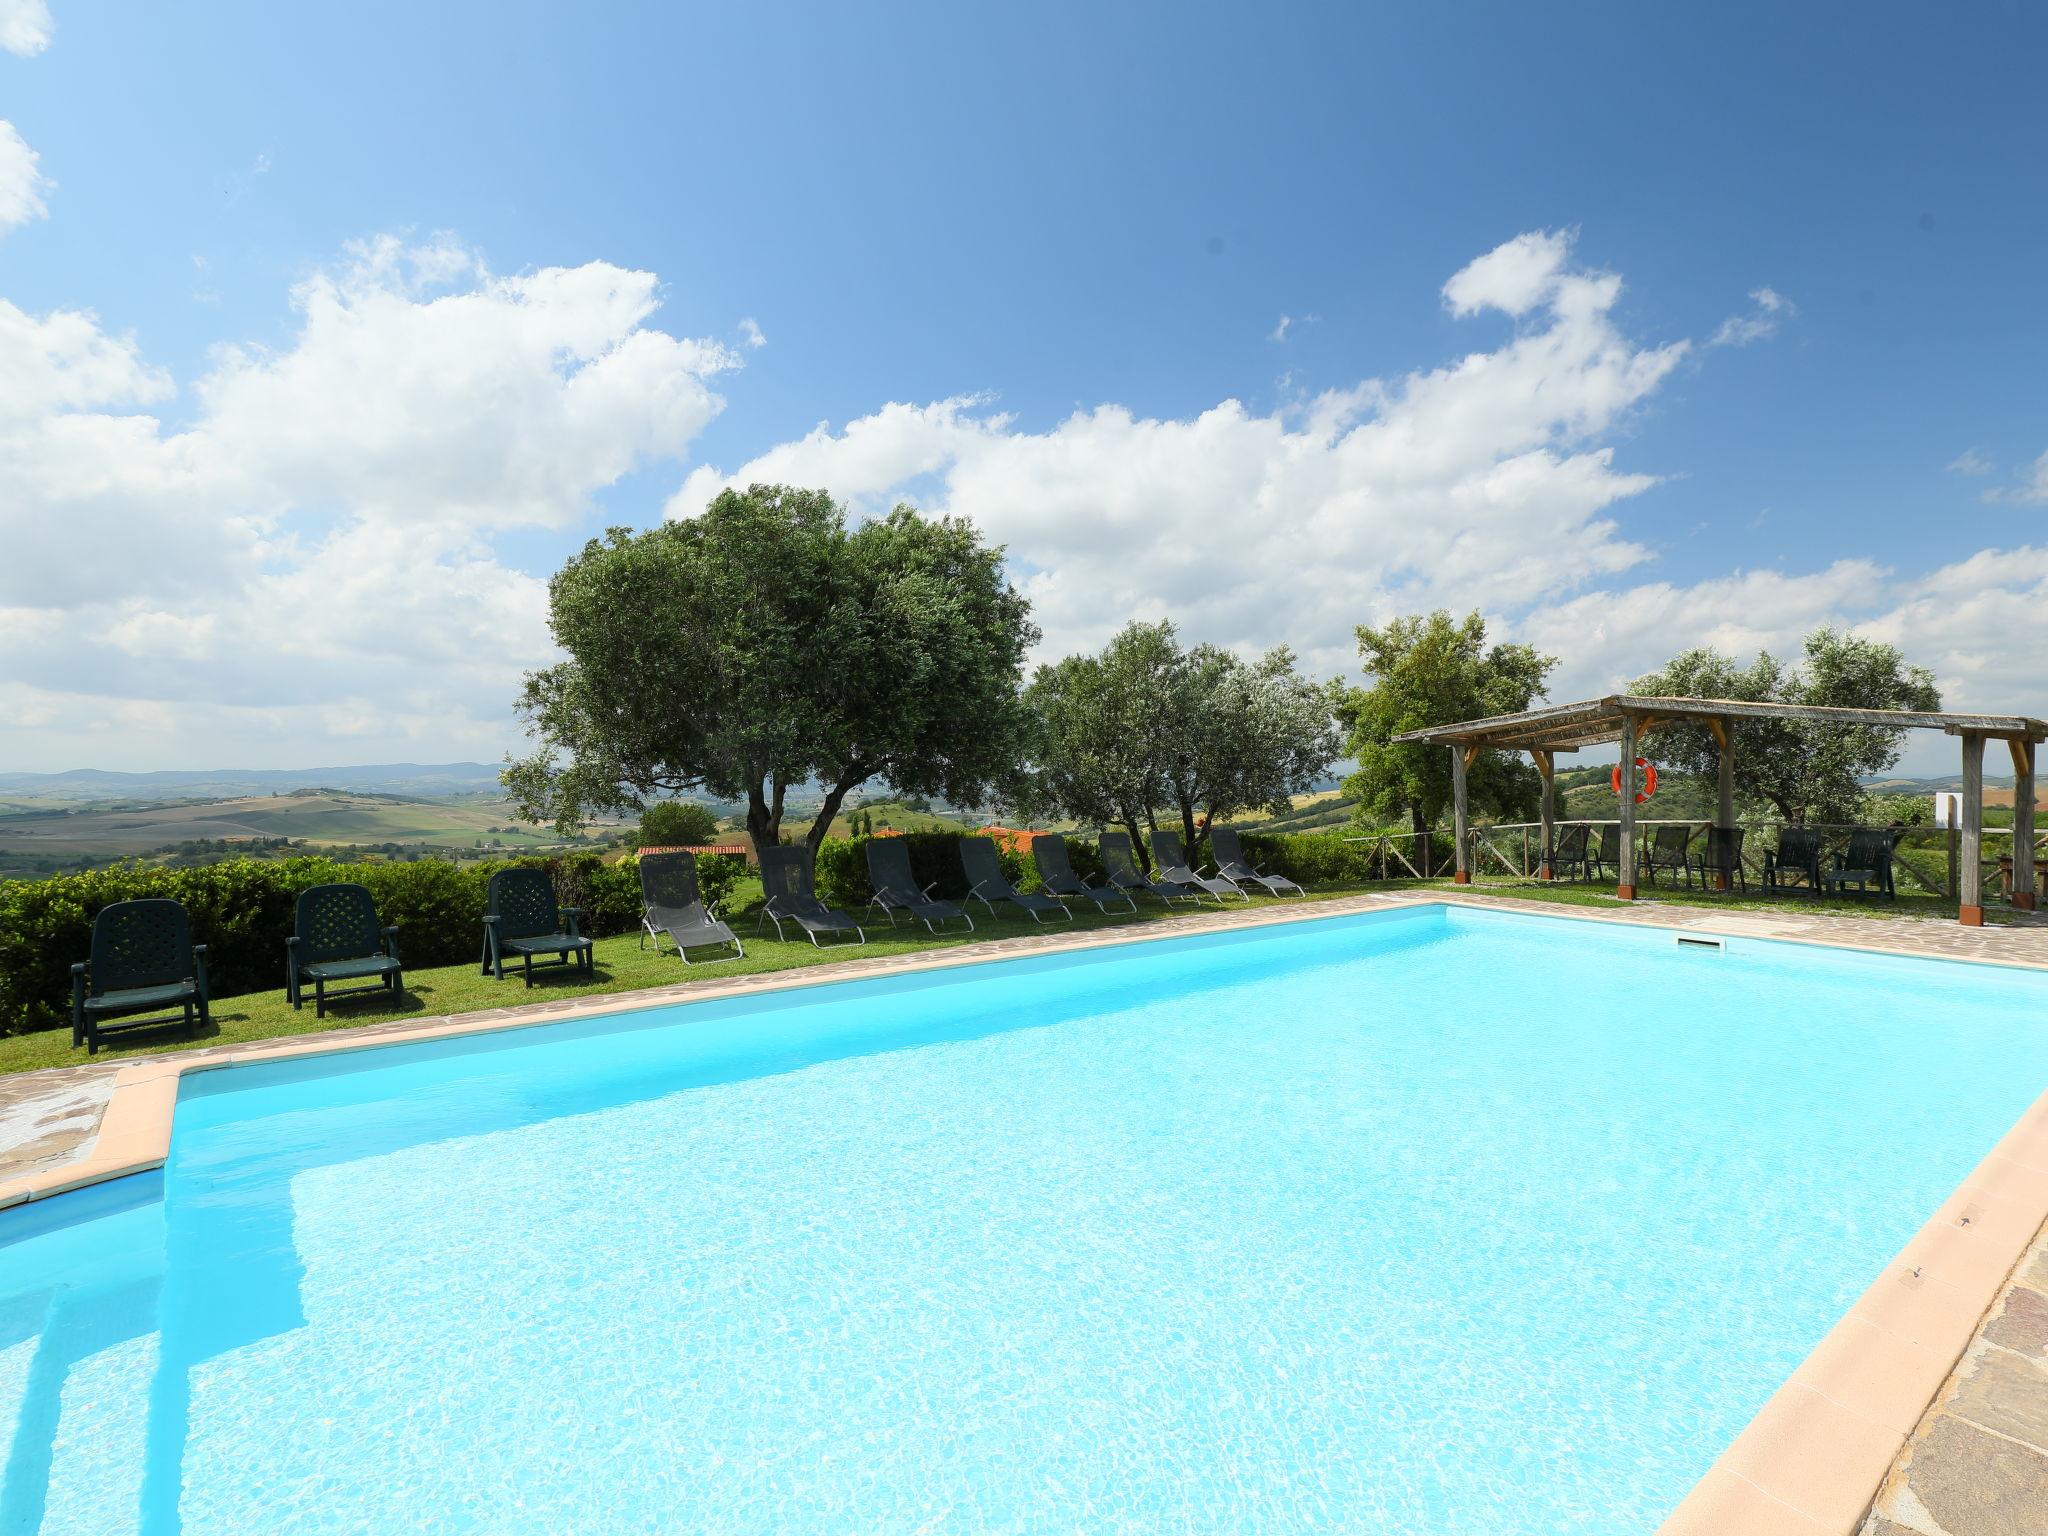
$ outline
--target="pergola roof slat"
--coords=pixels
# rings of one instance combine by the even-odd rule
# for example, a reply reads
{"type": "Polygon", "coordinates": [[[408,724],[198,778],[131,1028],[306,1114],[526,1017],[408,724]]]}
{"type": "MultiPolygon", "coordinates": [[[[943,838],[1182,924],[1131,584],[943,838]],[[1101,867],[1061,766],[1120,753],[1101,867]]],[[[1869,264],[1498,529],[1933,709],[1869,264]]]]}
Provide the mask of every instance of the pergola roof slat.
{"type": "Polygon", "coordinates": [[[1628,719],[1788,719],[1892,729],[1939,729],[1951,734],[1978,734],[2033,741],[2048,740],[2048,721],[2028,716],[1829,707],[1747,701],[1628,695],[1611,696],[1415,730],[1394,737],[1397,742],[1455,743],[1520,750],[1617,741],[1628,719]]]}

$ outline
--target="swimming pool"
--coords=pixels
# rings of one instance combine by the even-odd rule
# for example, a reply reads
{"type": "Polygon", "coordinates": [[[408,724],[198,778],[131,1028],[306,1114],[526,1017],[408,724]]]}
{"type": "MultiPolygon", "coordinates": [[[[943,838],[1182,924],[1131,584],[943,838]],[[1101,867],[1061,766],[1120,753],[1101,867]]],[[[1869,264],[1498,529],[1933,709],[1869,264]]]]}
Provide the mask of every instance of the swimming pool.
{"type": "Polygon", "coordinates": [[[0,1213],[0,1532],[184,1533],[1129,1530],[1635,1533],[1651,1528],[2048,1081],[2043,977],[1749,941],[1698,952],[1662,933],[1432,906],[654,1010],[534,1030],[186,1076],[165,1171],[0,1213]]]}

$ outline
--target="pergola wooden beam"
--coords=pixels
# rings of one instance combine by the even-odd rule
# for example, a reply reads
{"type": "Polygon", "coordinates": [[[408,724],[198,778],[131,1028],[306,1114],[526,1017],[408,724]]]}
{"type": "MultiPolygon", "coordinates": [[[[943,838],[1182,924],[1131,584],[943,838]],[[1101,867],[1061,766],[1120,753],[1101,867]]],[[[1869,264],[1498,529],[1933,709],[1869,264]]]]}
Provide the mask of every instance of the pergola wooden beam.
{"type": "Polygon", "coordinates": [[[1448,745],[1452,752],[1457,883],[1470,882],[1468,773],[1480,749],[1527,751],[1544,777],[1540,878],[1549,878],[1554,806],[1554,754],[1614,741],[1620,746],[1620,861],[1617,896],[1632,900],[1635,888],[1636,756],[1646,734],[1684,721],[1702,725],[1713,734],[1717,748],[1717,827],[1733,832],[1734,723],[1747,719],[1778,719],[1891,730],[1938,729],[1961,738],[1963,750],[1963,847],[1958,891],[1960,920],[1969,926],[1982,923],[1983,750],[1987,739],[2005,740],[2012,754],[2016,781],[2013,874],[2013,904],[2030,909],[2036,904],[2033,848],[2035,747],[2048,738],[2048,721],[2029,716],[1849,708],[1657,696],[1614,695],[1422,729],[1394,736],[1394,742],[1448,745]]]}

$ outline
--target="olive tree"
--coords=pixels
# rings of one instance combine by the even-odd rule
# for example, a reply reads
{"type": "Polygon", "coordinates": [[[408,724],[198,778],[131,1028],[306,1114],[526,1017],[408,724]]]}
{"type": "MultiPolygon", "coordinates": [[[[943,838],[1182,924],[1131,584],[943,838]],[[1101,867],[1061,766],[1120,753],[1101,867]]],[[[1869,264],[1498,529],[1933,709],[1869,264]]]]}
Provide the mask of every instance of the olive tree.
{"type": "MultiPolygon", "coordinates": [[[[1446,813],[1454,791],[1448,754],[1442,745],[1396,742],[1391,738],[1411,730],[1529,709],[1544,696],[1546,679],[1558,661],[1522,643],[1488,643],[1485,620],[1475,611],[1460,622],[1441,609],[1427,616],[1402,616],[1377,629],[1361,625],[1356,632],[1364,671],[1371,684],[1336,691],[1336,712],[1348,731],[1348,750],[1359,766],[1345,782],[1344,792],[1358,803],[1360,817],[1383,824],[1405,815],[1419,838],[1446,813]]],[[[1496,814],[1533,814],[1541,792],[1536,768],[1512,753],[1481,753],[1467,776],[1472,807],[1496,814]]]]}
{"type": "Polygon", "coordinates": [[[1013,770],[1023,751],[1027,718],[1019,700],[1025,652],[1036,637],[1025,599],[1003,577],[1000,548],[985,545],[967,520],[924,517],[908,507],[850,528],[844,510],[824,491],[759,485],[722,493],[700,516],[639,533],[618,528],[587,544],[550,582],[550,626],[568,660],[528,675],[518,706],[536,746],[503,775],[522,813],[572,831],[593,810],[637,810],[649,796],[698,790],[746,805],[746,828],[757,850],[780,843],[789,791],[815,783],[824,796],[805,836],[815,850],[851,790],[878,779],[901,791],[974,804],[1013,770]]]}
{"type": "MultiPolygon", "coordinates": [[[[1938,710],[1942,701],[1930,670],[1907,663],[1898,648],[1825,626],[1805,636],[1802,661],[1792,667],[1765,651],[1746,667],[1709,646],[1689,649],[1631,685],[1635,694],[1855,708],[1938,710]]],[[[1733,725],[1735,789],[1740,797],[1769,804],[1788,822],[1858,820],[1866,808],[1862,779],[1890,770],[1901,754],[1905,731],[1803,720],[1735,719],[1733,725]]],[[[1706,726],[1676,721],[1661,727],[1653,739],[1657,757],[1680,772],[1711,775],[1717,771],[1718,746],[1706,726]]]]}
{"type": "Polygon", "coordinates": [[[1075,655],[1039,670],[1026,696],[1037,723],[1035,766],[1025,798],[1030,809],[1064,814],[1084,823],[1123,826],[1144,858],[1144,830],[1156,826],[1161,811],[1178,818],[1191,859],[1214,821],[1254,808],[1282,812],[1328,768],[1338,745],[1325,691],[1296,672],[1292,654],[1281,647],[1250,663],[1212,644],[1182,650],[1172,623],[1133,623],[1117,634],[1097,656],[1075,655]]]}

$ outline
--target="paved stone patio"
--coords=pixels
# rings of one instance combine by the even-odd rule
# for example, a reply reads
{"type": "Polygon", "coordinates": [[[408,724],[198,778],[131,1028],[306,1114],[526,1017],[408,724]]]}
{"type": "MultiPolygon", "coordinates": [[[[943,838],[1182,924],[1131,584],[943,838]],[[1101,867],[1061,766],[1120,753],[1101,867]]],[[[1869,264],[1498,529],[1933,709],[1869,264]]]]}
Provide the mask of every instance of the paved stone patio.
{"type": "MultiPolygon", "coordinates": [[[[2048,1532],[2048,1229],[2044,1229],[1905,1449],[1863,1527],[1863,1536],[2038,1536],[2048,1532]]],[[[1333,897],[1308,904],[1320,916],[1445,899],[1548,916],[1575,917],[2048,969],[2048,915],[2023,917],[1997,926],[1967,929],[1949,920],[1727,909],[1671,903],[1574,906],[1477,889],[1333,897]]],[[[0,1181],[61,1169],[90,1153],[117,1075],[125,1069],[172,1060],[258,1059],[267,1053],[405,1037],[451,1020],[416,1018],[310,1035],[0,1076],[0,1181]]],[[[1173,916],[1137,929],[1009,937],[921,956],[857,959],[805,969],[650,988],[614,1000],[645,1006],[719,993],[778,989],[941,964],[951,965],[1093,943],[1258,925],[1285,914],[1266,908],[1173,916]]],[[[592,998],[537,1002],[461,1015],[462,1022],[536,1023],[589,1008],[592,998]]]]}

